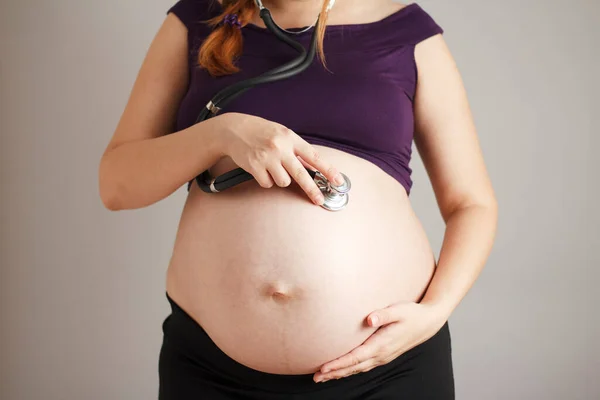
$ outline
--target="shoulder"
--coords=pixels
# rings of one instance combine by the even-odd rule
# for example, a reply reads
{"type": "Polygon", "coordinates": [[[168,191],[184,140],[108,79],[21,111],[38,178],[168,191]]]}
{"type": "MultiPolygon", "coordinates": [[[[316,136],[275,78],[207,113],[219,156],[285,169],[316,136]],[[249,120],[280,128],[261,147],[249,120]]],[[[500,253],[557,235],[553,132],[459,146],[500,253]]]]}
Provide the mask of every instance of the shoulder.
{"type": "Polygon", "coordinates": [[[430,37],[444,32],[442,28],[437,22],[432,15],[417,3],[400,4],[396,2],[385,2],[389,4],[387,16],[381,20],[379,24],[383,32],[378,32],[387,36],[397,44],[410,44],[414,45],[430,37]]]}
{"type": "Polygon", "coordinates": [[[437,22],[432,15],[417,3],[410,3],[401,7],[397,14],[397,20],[395,26],[398,30],[398,34],[402,40],[408,44],[416,44],[432,36],[444,33],[443,29],[437,22]]]}
{"type": "Polygon", "coordinates": [[[363,48],[368,49],[398,48],[408,46],[414,46],[428,38],[443,33],[443,29],[436,21],[433,16],[417,3],[410,3],[403,5],[390,1],[386,1],[382,3],[382,16],[376,22],[350,26],[344,29],[345,33],[350,33],[359,40],[363,48]]]}
{"type": "Polygon", "coordinates": [[[167,14],[173,13],[189,30],[191,30],[205,25],[206,21],[214,17],[220,13],[221,6],[218,0],[178,0],[173,6],[168,9],[167,14]]]}

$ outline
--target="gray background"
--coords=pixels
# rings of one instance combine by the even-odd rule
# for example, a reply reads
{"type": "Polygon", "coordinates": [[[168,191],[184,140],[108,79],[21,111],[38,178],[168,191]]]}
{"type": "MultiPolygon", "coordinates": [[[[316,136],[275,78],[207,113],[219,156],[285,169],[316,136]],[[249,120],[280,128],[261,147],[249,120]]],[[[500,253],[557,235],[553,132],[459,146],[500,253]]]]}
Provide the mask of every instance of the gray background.
{"type": "MultiPolygon", "coordinates": [[[[97,2],[74,0],[3,0],[0,4],[0,128],[1,132],[0,261],[0,398],[4,400],[115,399],[139,400],[157,398],[157,357],[161,341],[160,324],[169,311],[164,294],[164,278],[186,189],[162,202],[143,210],[111,213],[102,208],[97,189],[97,164],[118,120],[146,50],[171,2],[167,0],[108,0],[97,2]]],[[[465,79],[488,166],[501,207],[497,242],[481,278],[451,318],[458,399],[600,399],[598,320],[596,304],[600,213],[594,203],[599,196],[596,157],[598,125],[600,2],[596,0],[544,1],[423,0],[420,4],[446,29],[446,37],[465,79]]],[[[413,162],[415,183],[411,198],[436,250],[440,246],[444,227],[418,155],[413,162]]]]}

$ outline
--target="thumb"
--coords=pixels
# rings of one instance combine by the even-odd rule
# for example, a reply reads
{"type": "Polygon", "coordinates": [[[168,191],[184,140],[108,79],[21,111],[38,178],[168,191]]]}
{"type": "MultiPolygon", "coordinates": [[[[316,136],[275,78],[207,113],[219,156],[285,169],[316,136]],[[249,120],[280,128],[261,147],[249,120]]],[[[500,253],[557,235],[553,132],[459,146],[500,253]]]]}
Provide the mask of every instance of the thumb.
{"type": "Polygon", "coordinates": [[[368,315],[367,320],[369,326],[373,327],[377,327],[401,320],[405,309],[405,305],[401,303],[397,304],[394,304],[384,308],[375,311],[368,315]]]}

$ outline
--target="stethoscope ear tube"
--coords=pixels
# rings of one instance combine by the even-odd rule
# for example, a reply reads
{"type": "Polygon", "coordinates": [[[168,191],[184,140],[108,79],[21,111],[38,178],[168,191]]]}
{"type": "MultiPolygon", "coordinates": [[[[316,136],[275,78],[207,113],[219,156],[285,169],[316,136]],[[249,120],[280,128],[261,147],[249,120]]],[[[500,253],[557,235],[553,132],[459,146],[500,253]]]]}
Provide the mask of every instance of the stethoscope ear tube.
{"type": "MultiPolygon", "coordinates": [[[[212,118],[224,107],[251,88],[260,85],[290,78],[306,70],[312,63],[316,55],[318,28],[314,31],[308,53],[302,44],[288,37],[274,22],[269,11],[261,5],[259,15],[269,30],[280,40],[292,47],[300,53],[298,57],[287,63],[260,75],[237,83],[223,89],[214,96],[211,100],[201,111],[196,119],[196,123],[212,118]]],[[[207,193],[216,193],[255,178],[251,174],[241,168],[237,168],[215,178],[211,177],[207,170],[194,178],[201,190],[207,193]]],[[[348,192],[350,188],[350,180],[343,174],[345,181],[343,185],[337,186],[331,185],[328,181],[320,172],[306,169],[323,193],[325,200],[323,207],[334,212],[344,208],[348,202],[348,192]]],[[[193,181],[189,181],[188,186],[189,191],[193,181]]]]}
{"type": "MultiPolygon", "coordinates": [[[[261,84],[287,79],[304,71],[310,66],[316,54],[317,35],[315,30],[308,53],[303,45],[287,36],[274,22],[268,9],[262,7],[260,15],[268,29],[279,39],[289,45],[300,53],[297,58],[283,65],[266,72],[259,76],[242,81],[228,87],[218,92],[208,104],[199,114],[196,121],[198,123],[214,116],[225,106],[251,88],[261,84]]],[[[210,178],[210,174],[206,170],[194,179],[204,192],[211,193],[224,190],[246,181],[253,179],[252,175],[240,168],[216,178],[210,178]]],[[[189,181],[188,190],[193,182],[189,181]]]]}
{"type": "Polygon", "coordinates": [[[268,9],[262,8],[260,11],[260,15],[268,29],[279,39],[287,44],[300,53],[298,57],[287,63],[266,72],[256,77],[239,82],[224,88],[213,97],[206,107],[203,108],[197,118],[196,124],[215,115],[228,104],[236,98],[244,93],[249,89],[258,85],[273,82],[290,78],[302,72],[308,68],[314,59],[316,52],[316,44],[317,38],[315,33],[313,36],[311,46],[308,53],[302,44],[288,37],[274,22],[268,9]]]}

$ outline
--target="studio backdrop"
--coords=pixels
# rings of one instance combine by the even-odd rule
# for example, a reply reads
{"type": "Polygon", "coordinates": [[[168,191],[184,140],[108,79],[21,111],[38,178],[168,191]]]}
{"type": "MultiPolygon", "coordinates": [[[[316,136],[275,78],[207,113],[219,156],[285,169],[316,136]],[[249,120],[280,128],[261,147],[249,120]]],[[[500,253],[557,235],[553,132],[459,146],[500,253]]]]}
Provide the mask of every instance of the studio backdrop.
{"type": "MultiPolygon", "coordinates": [[[[86,1],[74,0],[3,0],[0,4],[0,236],[0,400],[144,400],[156,398],[158,353],[162,338],[161,323],[169,312],[163,283],[185,194],[185,187],[157,205],[135,211],[109,212],[102,205],[98,191],[98,164],[123,109],[146,51],[173,0],[86,1]]],[[[479,280],[450,319],[458,400],[592,400],[600,398],[598,283],[600,277],[599,142],[600,0],[508,0],[501,2],[470,0],[423,0],[419,4],[440,23],[462,74],[468,93],[485,158],[499,202],[499,225],[495,247],[479,280]]],[[[444,226],[420,158],[416,152],[411,164],[416,182],[410,199],[435,249],[439,252],[444,226]]]]}

